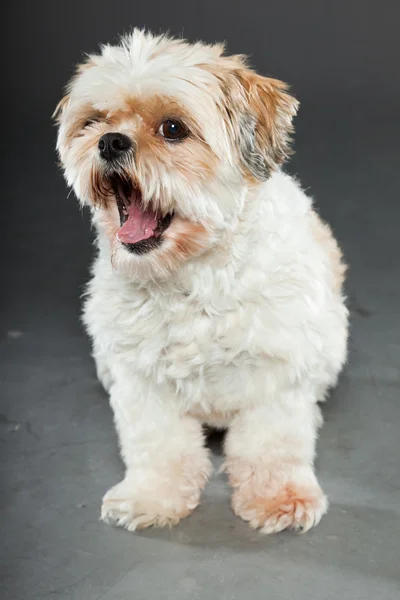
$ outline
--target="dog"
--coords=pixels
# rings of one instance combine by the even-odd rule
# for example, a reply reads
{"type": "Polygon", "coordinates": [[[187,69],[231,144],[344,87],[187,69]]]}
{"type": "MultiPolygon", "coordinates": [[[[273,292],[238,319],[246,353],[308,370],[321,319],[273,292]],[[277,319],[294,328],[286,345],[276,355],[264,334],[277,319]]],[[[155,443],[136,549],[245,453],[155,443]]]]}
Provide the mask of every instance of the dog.
{"type": "Polygon", "coordinates": [[[202,427],[226,428],[224,469],[231,487],[233,513],[267,534],[289,529],[305,531],[318,524],[329,504],[314,474],[315,443],[322,417],[317,403],[324,400],[346,361],[348,316],[343,289],[345,267],[340,249],[328,225],[321,220],[297,181],[281,169],[290,154],[291,134],[298,103],[281,81],[261,76],[249,67],[245,56],[225,54],[225,46],[192,43],[136,29],[115,45],[106,45],[79,66],[54,114],[58,124],[57,148],[68,185],[72,187],[81,204],[89,206],[97,237],[97,252],[84,303],[83,320],[92,343],[98,378],[109,394],[126,473],[124,479],[103,496],[101,519],[132,531],[143,527],[173,525],[194,511],[212,469],[202,427]]]}

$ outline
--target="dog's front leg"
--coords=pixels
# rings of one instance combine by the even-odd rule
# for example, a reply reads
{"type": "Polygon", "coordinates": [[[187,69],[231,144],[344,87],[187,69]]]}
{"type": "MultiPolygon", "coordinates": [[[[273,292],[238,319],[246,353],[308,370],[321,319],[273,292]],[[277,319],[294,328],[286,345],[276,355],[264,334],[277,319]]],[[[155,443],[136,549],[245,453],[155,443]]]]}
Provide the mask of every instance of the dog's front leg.
{"type": "Polygon", "coordinates": [[[327,509],[327,500],[318,483],[313,469],[314,451],[317,429],[320,424],[319,410],[312,398],[298,390],[284,393],[260,406],[245,411],[236,417],[227,435],[225,451],[227,456],[225,465],[229,480],[234,489],[232,500],[232,506],[235,514],[248,521],[253,528],[261,528],[263,533],[275,533],[287,528],[306,531],[318,523],[327,509]]]}
{"type": "Polygon", "coordinates": [[[125,478],[107,492],[103,499],[101,518],[105,521],[125,528],[132,531],[152,525],[157,526],[174,525],[182,518],[190,514],[198,505],[201,491],[211,471],[211,464],[205,447],[201,425],[192,418],[179,415],[174,397],[168,397],[168,392],[158,388],[147,381],[129,377],[117,380],[112,386],[110,398],[120,442],[121,453],[126,466],[125,478]]]}

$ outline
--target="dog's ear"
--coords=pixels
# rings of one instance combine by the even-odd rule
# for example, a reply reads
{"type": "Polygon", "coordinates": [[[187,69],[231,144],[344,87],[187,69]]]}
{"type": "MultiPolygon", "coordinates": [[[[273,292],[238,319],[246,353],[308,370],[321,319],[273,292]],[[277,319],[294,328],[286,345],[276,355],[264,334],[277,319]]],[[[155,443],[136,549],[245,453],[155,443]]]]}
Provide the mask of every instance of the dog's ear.
{"type": "Polygon", "coordinates": [[[292,120],[297,111],[299,104],[297,100],[287,93],[288,86],[279,80],[263,77],[244,66],[232,70],[225,83],[224,90],[227,101],[226,107],[228,116],[236,133],[236,141],[243,164],[257,180],[264,180],[268,178],[271,172],[284,162],[291,153],[290,144],[293,131],[292,120]]]}
{"type": "Polygon", "coordinates": [[[241,138],[242,143],[239,145],[242,159],[253,175],[258,179],[266,179],[273,170],[287,159],[291,152],[290,146],[293,129],[292,120],[298,109],[298,101],[287,93],[287,86],[283,82],[273,79],[260,76],[250,71],[244,70],[237,75],[244,90],[245,106],[245,111],[240,120],[241,138]]]}
{"type": "Polygon", "coordinates": [[[56,107],[52,115],[52,119],[59,123],[61,119],[61,117],[64,111],[68,105],[70,100],[69,95],[65,95],[59,102],[56,107]]]}

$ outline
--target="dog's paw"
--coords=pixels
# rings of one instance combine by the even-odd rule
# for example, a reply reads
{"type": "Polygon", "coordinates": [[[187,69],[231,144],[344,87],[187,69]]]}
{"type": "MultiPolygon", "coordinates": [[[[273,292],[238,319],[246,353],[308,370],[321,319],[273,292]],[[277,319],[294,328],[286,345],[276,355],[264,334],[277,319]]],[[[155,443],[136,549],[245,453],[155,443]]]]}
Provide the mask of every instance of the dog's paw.
{"type": "Polygon", "coordinates": [[[240,480],[233,478],[233,472],[230,476],[231,483],[235,488],[232,499],[232,507],[236,515],[247,521],[252,528],[260,529],[262,533],[269,534],[276,533],[288,529],[305,532],[318,524],[328,508],[328,502],[319,485],[311,468],[299,468],[298,478],[296,474],[296,469],[290,469],[288,473],[263,472],[263,470],[250,469],[249,476],[240,480]]]}
{"type": "Polygon", "coordinates": [[[188,516],[196,506],[192,507],[179,505],[175,506],[172,503],[168,508],[165,502],[149,501],[145,501],[140,499],[135,491],[128,488],[122,482],[107,492],[103,499],[101,514],[101,519],[108,524],[116,526],[123,527],[129,531],[133,531],[152,526],[159,527],[172,526],[177,524],[181,518],[188,516]]]}
{"type": "Polygon", "coordinates": [[[320,489],[312,489],[308,490],[297,488],[295,484],[288,484],[281,489],[266,496],[254,496],[250,498],[244,498],[239,490],[234,493],[232,504],[235,513],[250,524],[253,529],[260,528],[262,533],[268,534],[277,533],[286,529],[290,529],[305,532],[318,524],[327,510],[328,503],[326,498],[320,489]]]}
{"type": "Polygon", "coordinates": [[[101,519],[107,523],[126,528],[128,531],[133,531],[151,526],[159,527],[172,526],[178,524],[179,520],[191,514],[199,504],[201,491],[205,484],[211,470],[211,462],[205,457],[203,461],[198,461],[198,468],[194,469],[194,461],[182,461],[180,473],[172,472],[170,478],[166,479],[165,473],[158,476],[153,473],[147,482],[145,488],[137,485],[135,478],[129,476],[124,480],[109,490],[103,498],[101,513],[101,519]]]}

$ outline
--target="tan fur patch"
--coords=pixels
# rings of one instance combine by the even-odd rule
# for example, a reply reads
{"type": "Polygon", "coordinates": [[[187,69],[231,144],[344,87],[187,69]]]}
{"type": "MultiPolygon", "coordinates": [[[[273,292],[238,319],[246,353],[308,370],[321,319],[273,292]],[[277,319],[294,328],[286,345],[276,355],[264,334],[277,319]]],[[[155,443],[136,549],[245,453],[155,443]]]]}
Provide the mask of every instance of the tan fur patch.
{"type": "Polygon", "coordinates": [[[246,66],[245,56],[239,56],[224,57],[215,65],[206,65],[202,67],[213,73],[219,83],[224,96],[224,102],[222,114],[235,145],[239,148],[239,152],[245,164],[247,172],[246,176],[250,178],[265,179],[269,172],[284,162],[291,154],[290,144],[293,131],[292,120],[297,111],[299,104],[297,100],[288,94],[288,85],[278,80],[261,76],[246,66]]]}
{"type": "Polygon", "coordinates": [[[174,269],[177,265],[191,257],[201,254],[209,245],[210,232],[200,223],[196,223],[174,216],[173,224],[167,232],[163,235],[169,243],[167,247],[163,246],[160,254],[159,259],[168,269],[174,269]]]}
{"type": "Polygon", "coordinates": [[[335,238],[332,233],[331,229],[318,215],[314,210],[310,214],[310,222],[312,234],[317,243],[323,247],[329,259],[331,265],[332,275],[331,287],[336,293],[341,291],[344,281],[347,267],[343,261],[343,255],[335,238]]]}
{"type": "Polygon", "coordinates": [[[202,65],[202,67],[212,73],[218,81],[224,96],[223,117],[230,132],[234,142],[238,147],[247,168],[247,177],[259,179],[265,178],[268,173],[262,174],[262,161],[264,164],[264,170],[269,172],[285,161],[291,154],[290,144],[293,131],[292,120],[297,111],[299,104],[297,100],[288,94],[288,86],[280,80],[260,76],[254,71],[246,66],[246,57],[239,55],[234,56],[224,56],[214,65],[202,65]]]}
{"type": "Polygon", "coordinates": [[[53,119],[58,123],[59,123],[63,112],[67,106],[70,100],[70,96],[69,95],[65,95],[58,103],[52,115],[52,119],[53,119]]]}
{"type": "Polygon", "coordinates": [[[253,462],[237,458],[228,458],[225,464],[225,470],[227,471],[230,485],[235,488],[232,498],[232,507],[235,513],[250,524],[254,528],[262,528],[263,533],[273,533],[288,528],[307,530],[318,523],[327,508],[327,501],[310,469],[310,478],[304,478],[304,464],[295,457],[290,460],[276,461],[270,465],[260,460],[253,462]]]}
{"type": "Polygon", "coordinates": [[[271,497],[264,497],[260,496],[250,497],[247,501],[240,497],[240,501],[236,496],[235,505],[240,502],[240,507],[239,513],[242,515],[248,515],[249,520],[256,522],[259,526],[271,519],[278,521],[284,517],[289,522],[289,526],[295,523],[296,513],[303,513],[316,502],[316,495],[310,495],[308,491],[300,489],[292,485],[287,484],[275,495],[271,497]]]}
{"type": "Polygon", "coordinates": [[[65,134],[65,141],[68,146],[70,146],[74,139],[80,136],[85,138],[85,146],[82,146],[82,151],[79,151],[79,159],[84,156],[83,151],[97,145],[99,137],[106,131],[99,131],[97,136],[90,135],[89,130],[85,131],[85,126],[88,121],[98,121],[103,127],[108,126],[107,115],[104,111],[100,111],[95,109],[89,105],[82,105],[79,110],[75,112],[74,117],[70,122],[65,134]]]}
{"type": "Polygon", "coordinates": [[[209,179],[214,173],[217,167],[218,159],[208,146],[198,140],[188,138],[182,142],[171,144],[166,148],[167,142],[160,136],[149,135],[148,133],[140,131],[136,134],[137,146],[137,158],[136,160],[139,178],[145,180],[145,176],[147,165],[153,163],[155,158],[163,167],[167,171],[177,171],[189,183],[194,187],[199,180],[202,181],[209,179]]]}
{"type": "Polygon", "coordinates": [[[242,157],[253,176],[260,179],[260,167],[257,160],[257,156],[261,156],[266,168],[266,175],[284,162],[292,152],[290,146],[292,132],[293,134],[292,118],[297,111],[298,102],[287,93],[287,85],[279,80],[262,77],[248,70],[239,70],[237,75],[245,91],[245,96],[248,107],[248,112],[244,118],[249,119],[249,114],[255,118],[254,126],[249,120],[242,127],[254,128],[254,148],[243,146],[242,157]]]}
{"type": "Polygon", "coordinates": [[[201,127],[185,107],[172,97],[160,95],[155,95],[151,96],[145,96],[127,97],[124,102],[125,106],[124,110],[113,111],[107,114],[110,124],[117,126],[123,121],[131,119],[135,116],[140,118],[142,122],[156,132],[161,124],[164,120],[176,118],[182,120],[189,130],[202,140],[201,127]]]}

